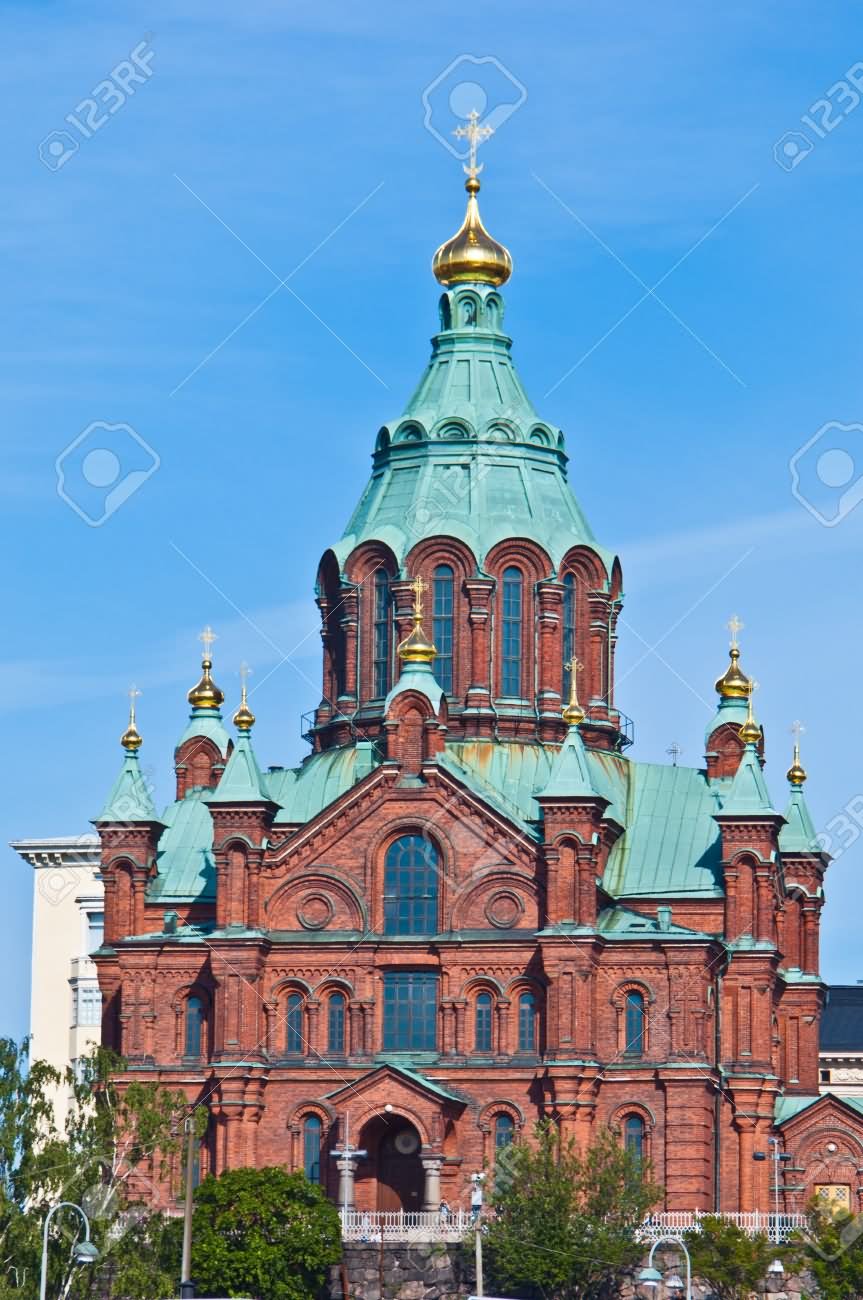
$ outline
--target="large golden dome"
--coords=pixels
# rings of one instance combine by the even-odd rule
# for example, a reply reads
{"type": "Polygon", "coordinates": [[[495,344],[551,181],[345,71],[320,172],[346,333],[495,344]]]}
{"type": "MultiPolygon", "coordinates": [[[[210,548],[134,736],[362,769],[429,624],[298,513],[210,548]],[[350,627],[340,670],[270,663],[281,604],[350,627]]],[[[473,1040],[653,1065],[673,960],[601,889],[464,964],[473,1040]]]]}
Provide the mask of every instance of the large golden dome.
{"type": "Polygon", "coordinates": [[[464,187],[469,195],[464,222],[456,234],[437,249],[432,262],[433,273],[439,282],[446,286],[465,282],[484,283],[500,286],[508,280],[512,272],[512,258],[507,248],[492,238],[483,225],[476,196],[481,188],[477,175],[469,175],[464,187]]]}

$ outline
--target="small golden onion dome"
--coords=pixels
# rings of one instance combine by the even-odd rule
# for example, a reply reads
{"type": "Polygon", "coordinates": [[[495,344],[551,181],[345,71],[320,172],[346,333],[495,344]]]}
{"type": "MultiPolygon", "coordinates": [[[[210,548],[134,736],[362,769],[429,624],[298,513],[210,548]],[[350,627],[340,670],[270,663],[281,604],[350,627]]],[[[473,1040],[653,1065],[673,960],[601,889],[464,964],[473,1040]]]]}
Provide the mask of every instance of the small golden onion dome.
{"type": "Polygon", "coordinates": [[[413,628],[407,637],[399,644],[397,652],[403,664],[420,663],[431,664],[437,655],[436,647],[427,637],[422,627],[421,617],[415,614],[413,628]]]}
{"type": "Polygon", "coordinates": [[[807,778],[807,773],[800,763],[799,742],[794,745],[794,752],[792,764],[788,770],[786,775],[788,780],[791,785],[799,787],[803,785],[807,778]]]}
{"type": "Polygon", "coordinates": [[[729,656],[731,661],[726,671],[715,683],[715,689],[721,697],[728,699],[746,699],[749,693],[750,681],[739,667],[740,652],[738,646],[732,646],[729,652],[729,656]]]}
{"type": "Polygon", "coordinates": [[[432,268],[436,279],[445,286],[469,282],[487,283],[496,286],[504,284],[512,275],[512,259],[508,249],[492,238],[483,226],[476,195],[480,189],[479,179],[473,175],[468,177],[465,186],[469,196],[464,222],[456,234],[438,248],[433,257],[432,268]]]}
{"type": "Polygon", "coordinates": [[[247,688],[244,681],[242,688],[241,703],[233,718],[234,725],[239,731],[246,732],[250,731],[256,721],[255,716],[249,708],[247,701],[247,688]]]}
{"type": "Polygon", "coordinates": [[[133,753],[137,751],[142,745],[142,738],[136,727],[134,715],[133,711],[127,728],[121,738],[121,744],[124,749],[133,753]]]}
{"type": "Polygon", "coordinates": [[[202,662],[202,675],[199,681],[188,693],[187,699],[194,709],[218,709],[224,700],[224,693],[213,681],[211,677],[212,661],[205,652],[202,662]]]}
{"type": "Polygon", "coordinates": [[[739,730],[740,739],[746,744],[757,744],[762,734],[760,726],[756,721],[753,714],[752,697],[756,685],[750,682],[748,688],[748,705],[747,718],[739,730]]]}

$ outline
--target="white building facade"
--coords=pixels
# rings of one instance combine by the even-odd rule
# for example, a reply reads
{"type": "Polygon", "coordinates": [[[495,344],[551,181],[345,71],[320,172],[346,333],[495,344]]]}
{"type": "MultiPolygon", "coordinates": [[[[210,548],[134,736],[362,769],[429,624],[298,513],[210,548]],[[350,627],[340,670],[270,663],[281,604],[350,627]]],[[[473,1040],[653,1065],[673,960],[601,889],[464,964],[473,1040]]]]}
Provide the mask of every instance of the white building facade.
{"type": "MultiPolygon", "coordinates": [[[[75,1067],[77,1060],[101,1039],[101,1000],[96,968],[89,955],[102,944],[104,909],[98,836],[90,833],[78,836],[14,841],[12,846],[34,870],[30,1034],[30,1060],[43,1059],[60,1071],[75,1067]]],[[[56,1122],[62,1129],[68,1109],[68,1090],[65,1085],[58,1089],[55,1105],[56,1122]]]]}

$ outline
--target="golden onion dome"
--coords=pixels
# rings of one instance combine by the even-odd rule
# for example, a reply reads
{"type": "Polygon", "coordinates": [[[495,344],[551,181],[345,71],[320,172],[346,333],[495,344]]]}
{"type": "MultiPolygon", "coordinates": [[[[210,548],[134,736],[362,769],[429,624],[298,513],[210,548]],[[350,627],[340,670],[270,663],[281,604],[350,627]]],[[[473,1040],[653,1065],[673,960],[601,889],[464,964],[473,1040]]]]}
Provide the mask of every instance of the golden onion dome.
{"type": "Polygon", "coordinates": [[[736,645],[732,645],[729,652],[730,663],[724,674],[718,678],[715,684],[715,689],[722,698],[731,699],[745,699],[749,695],[750,687],[750,681],[739,667],[740,651],[736,645]]]}
{"type": "Polygon", "coordinates": [[[787,779],[792,786],[801,787],[807,778],[807,773],[800,762],[799,741],[794,745],[794,753],[792,763],[787,772],[787,779]]]}
{"type": "Polygon", "coordinates": [[[755,683],[750,682],[747,690],[748,702],[747,718],[739,730],[740,739],[746,744],[757,744],[762,735],[761,728],[755,719],[753,713],[752,698],[755,687],[755,683]]]}
{"type": "Polygon", "coordinates": [[[202,662],[202,677],[188,693],[187,699],[194,709],[218,709],[224,700],[224,693],[213,681],[211,676],[212,662],[205,650],[202,662]]]}
{"type": "Polygon", "coordinates": [[[136,720],[135,700],[140,695],[140,691],[133,685],[129,691],[130,706],[129,711],[129,723],[121,738],[121,746],[130,753],[134,753],[142,746],[142,738],[137,729],[136,720]]]}
{"type": "Polygon", "coordinates": [[[407,637],[399,644],[397,652],[402,663],[420,663],[431,664],[437,655],[436,647],[428,638],[422,627],[421,618],[415,615],[413,628],[407,637]]]}
{"type": "Polygon", "coordinates": [[[492,238],[483,225],[476,196],[481,188],[477,175],[469,175],[465,185],[469,197],[464,221],[457,233],[439,247],[433,256],[432,267],[436,279],[445,286],[461,283],[485,283],[497,286],[504,284],[512,275],[512,258],[507,248],[492,238]]]}
{"type": "Polygon", "coordinates": [[[256,720],[254,715],[248,706],[247,699],[247,687],[244,680],[242,686],[241,702],[239,707],[233,717],[234,726],[240,731],[245,732],[249,732],[254,725],[256,720]]]}
{"type": "Polygon", "coordinates": [[[570,674],[570,693],[568,701],[562,710],[562,717],[568,726],[579,726],[584,720],[586,714],[577,697],[577,672],[581,666],[576,659],[572,659],[565,666],[570,674]]]}

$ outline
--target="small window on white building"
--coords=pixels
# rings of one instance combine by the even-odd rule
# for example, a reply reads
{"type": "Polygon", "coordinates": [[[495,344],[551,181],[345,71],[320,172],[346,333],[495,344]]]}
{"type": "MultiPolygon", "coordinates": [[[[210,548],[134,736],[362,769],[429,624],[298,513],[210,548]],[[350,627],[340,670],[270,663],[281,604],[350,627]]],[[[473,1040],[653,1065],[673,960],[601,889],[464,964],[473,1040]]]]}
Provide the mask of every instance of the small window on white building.
{"type": "Polygon", "coordinates": [[[97,984],[88,983],[75,985],[73,998],[74,1006],[74,1024],[80,1026],[98,1026],[101,1021],[101,1011],[102,1003],[100,990],[97,984]]]}
{"type": "Polygon", "coordinates": [[[88,911],[87,916],[87,955],[91,954],[102,945],[104,932],[104,911],[88,911]]]}

